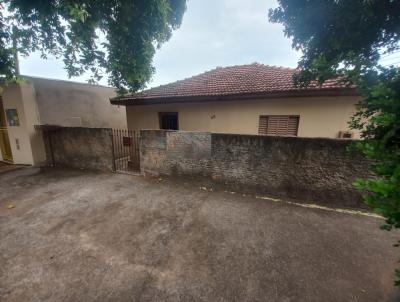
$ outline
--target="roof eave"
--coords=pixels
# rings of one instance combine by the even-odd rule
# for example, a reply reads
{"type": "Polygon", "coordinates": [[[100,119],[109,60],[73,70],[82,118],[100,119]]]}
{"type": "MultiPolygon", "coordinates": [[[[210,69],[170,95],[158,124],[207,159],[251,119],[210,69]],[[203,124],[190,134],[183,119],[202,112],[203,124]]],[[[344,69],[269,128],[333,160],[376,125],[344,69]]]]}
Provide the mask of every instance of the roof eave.
{"type": "Polygon", "coordinates": [[[149,97],[128,97],[130,96],[110,98],[111,104],[116,105],[132,106],[139,105],[144,105],[174,103],[206,102],[217,101],[226,101],[242,99],[251,99],[274,98],[294,97],[315,96],[358,96],[359,94],[356,88],[353,87],[322,89],[307,89],[271,92],[253,93],[219,95],[208,95],[186,96],[149,97]]]}

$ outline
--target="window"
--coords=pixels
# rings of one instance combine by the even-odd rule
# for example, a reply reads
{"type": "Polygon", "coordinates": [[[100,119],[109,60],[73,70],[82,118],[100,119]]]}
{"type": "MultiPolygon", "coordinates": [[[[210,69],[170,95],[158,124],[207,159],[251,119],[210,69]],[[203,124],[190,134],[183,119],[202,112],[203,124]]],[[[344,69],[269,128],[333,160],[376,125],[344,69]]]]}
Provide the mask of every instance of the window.
{"type": "Polygon", "coordinates": [[[299,120],[299,116],[279,115],[270,115],[268,116],[260,116],[259,121],[259,134],[262,135],[288,136],[297,136],[298,130],[299,120]]]}
{"type": "Polygon", "coordinates": [[[178,117],[178,113],[176,112],[162,112],[164,113],[159,113],[159,119],[160,129],[171,130],[178,130],[179,128],[178,117]]]}

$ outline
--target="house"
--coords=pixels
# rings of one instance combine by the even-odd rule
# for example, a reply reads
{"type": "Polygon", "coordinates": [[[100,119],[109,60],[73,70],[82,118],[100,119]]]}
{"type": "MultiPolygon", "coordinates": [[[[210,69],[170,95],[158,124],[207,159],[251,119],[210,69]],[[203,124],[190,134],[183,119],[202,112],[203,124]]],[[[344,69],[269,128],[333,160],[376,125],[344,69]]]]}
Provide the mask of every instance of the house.
{"type": "Polygon", "coordinates": [[[306,89],[300,89],[294,86],[292,77],[296,70],[288,68],[274,67],[255,63],[248,65],[217,68],[193,77],[139,92],[111,99],[112,104],[126,106],[128,129],[134,130],[147,129],[176,129],[190,131],[200,131],[225,133],[274,135],[308,137],[325,137],[329,138],[348,137],[358,137],[358,133],[349,132],[347,123],[355,110],[355,105],[361,99],[355,88],[344,85],[334,80],[328,80],[322,85],[314,84],[306,89]]]}
{"type": "Polygon", "coordinates": [[[82,83],[24,76],[24,81],[18,84],[11,84],[2,88],[2,95],[0,101],[0,160],[5,160],[18,164],[39,164],[45,161],[45,153],[43,139],[41,132],[34,125],[50,125],[103,128],[126,128],[125,109],[110,105],[109,98],[116,96],[113,88],[82,83]]]}

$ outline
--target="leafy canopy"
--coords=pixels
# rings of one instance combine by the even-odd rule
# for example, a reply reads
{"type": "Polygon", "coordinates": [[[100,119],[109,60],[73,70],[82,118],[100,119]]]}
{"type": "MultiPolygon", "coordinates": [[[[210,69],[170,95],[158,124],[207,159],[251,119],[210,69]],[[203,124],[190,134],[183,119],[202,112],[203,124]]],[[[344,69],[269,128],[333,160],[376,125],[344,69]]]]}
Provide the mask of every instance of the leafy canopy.
{"type": "Polygon", "coordinates": [[[186,6],[186,0],[43,0],[0,0],[0,75],[5,79],[13,79],[16,74],[14,58],[13,37],[17,39],[17,49],[20,54],[27,55],[34,51],[39,51],[45,59],[49,54],[58,57],[62,56],[69,77],[77,76],[89,71],[92,75],[91,80],[96,81],[102,78],[105,74],[109,74],[109,84],[115,87],[122,93],[126,88],[131,91],[135,91],[144,87],[154,72],[152,61],[156,48],[169,39],[173,30],[180,26],[186,6]]]}
{"type": "MultiPolygon", "coordinates": [[[[372,160],[372,169],[376,177],[357,181],[354,185],[365,192],[364,202],[386,218],[386,223],[381,227],[385,229],[400,228],[400,68],[395,66],[379,66],[380,57],[395,53],[400,53],[400,0],[279,0],[279,7],[269,11],[270,20],[284,25],[285,34],[293,40],[293,47],[304,52],[299,64],[301,72],[294,78],[298,85],[307,86],[311,80],[323,81],[329,78],[339,76],[349,82],[356,84],[363,98],[359,104],[358,109],[350,124],[351,128],[360,130],[363,139],[353,147],[372,160]]],[[[397,277],[396,285],[400,285],[400,270],[397,270],[397,277]]]]}
{"type": "Polygon", "coordinates": [[[376,67],[383,48],[387,52],[392,52],[399,49],[400,25],[400,0],[328,0],[324,1],[312,0],[278,0],[279,8],[269,10],[269,17],[271,21],[283,24],[285,34],[292,39],[292,44],[294,48],[303,52],[303,56],[299,62],[299,66],[303,71],[297,79],[300,85],[308,84],[309,80],[317,79],[321,81],[343,73],[347,76],[353,76],[357,79],[366,72],[376,67]]]}

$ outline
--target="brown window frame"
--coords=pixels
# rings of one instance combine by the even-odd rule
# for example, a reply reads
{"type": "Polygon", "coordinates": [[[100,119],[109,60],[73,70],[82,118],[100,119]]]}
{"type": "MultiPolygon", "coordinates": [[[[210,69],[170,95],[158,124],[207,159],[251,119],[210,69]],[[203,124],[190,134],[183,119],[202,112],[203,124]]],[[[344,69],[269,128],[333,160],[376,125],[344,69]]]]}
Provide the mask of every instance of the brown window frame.
{"type": "Polygon", "coordinates": [[[297,137],[298,135],[298,133],[300,121],[300,115],[260,115],[259,118],[258,133],[259,135],[270,136],[278,136],[297,137]],[[288,122],[290,118],[297,118],[296,133],[295,135],[284,134],[286,135],[276,134],[268,134],[268,119],[272,117],[284,117],[288,118],[288,122]],[[262,133],[261,130],[261,119],[263,118],[267,118],[267,120],[266,133],[262,133]]]}
{"type": "Polygon", "coordinates": [[[179,130],[179,116],[178,112],[160,112],[158,113],[159,119],[159,129],[166,130],[179,130]],[[176,123],[177,129],[163,129],[162,126],[162,118],[165,116],[176,116],[176,123]]]}

